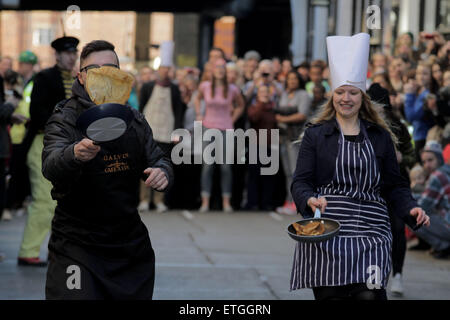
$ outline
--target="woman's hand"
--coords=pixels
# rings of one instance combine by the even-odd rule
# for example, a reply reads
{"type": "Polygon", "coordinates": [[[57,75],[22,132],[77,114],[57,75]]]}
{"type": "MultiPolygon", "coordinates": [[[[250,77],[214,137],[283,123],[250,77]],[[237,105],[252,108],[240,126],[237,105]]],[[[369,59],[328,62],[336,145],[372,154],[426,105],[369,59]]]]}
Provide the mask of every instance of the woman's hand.
{"type": "Polygon", "coordinates": [[[314,197],[312,197],[308,199],[307,204],[312,210],[314,213],[316,210],[316,208],[319,208],[322,214],[324,212],[327,205],[327,201],[326,198],[322,197],[319,197],[318,199],[314,197]]]}
{"type": "Polygon", "coordinates": [[[421,225],[429,226],[430,224],[430,219],[428,215],[427,216],[425,212],[422,208],[418,207],[416,207],[412,209],[411,208],[410,215],[416,218],[416,221],[417,225],[421,225]]]}

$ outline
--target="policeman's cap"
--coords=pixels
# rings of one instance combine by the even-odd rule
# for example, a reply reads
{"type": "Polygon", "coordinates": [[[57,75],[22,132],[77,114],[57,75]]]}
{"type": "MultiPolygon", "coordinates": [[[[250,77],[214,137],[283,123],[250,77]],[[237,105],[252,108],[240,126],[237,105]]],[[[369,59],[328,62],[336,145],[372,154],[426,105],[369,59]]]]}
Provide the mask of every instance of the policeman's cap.
{"type": "Polygon", "coordinates": [[[51,44],[52,47],[58,52],[66,51],[70,51],[74,52],[77,51],[77,47],[79,43],[78,39],[74,37],[60,37],[62,38],[55,39],[51,44]]]}

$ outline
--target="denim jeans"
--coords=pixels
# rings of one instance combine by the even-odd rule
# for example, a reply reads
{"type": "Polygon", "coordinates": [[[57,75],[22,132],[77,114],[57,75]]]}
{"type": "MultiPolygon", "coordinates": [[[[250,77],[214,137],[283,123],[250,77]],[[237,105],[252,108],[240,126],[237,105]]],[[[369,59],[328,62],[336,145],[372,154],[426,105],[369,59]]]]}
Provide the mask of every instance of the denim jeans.
{"type": "MultiPolygon", "coordinates": [[[[203,163],[201,177],[201,193],[202,197],[210,197],[213,183],[214,164],[220,166],[221,176],[221,192],[223,197],[231,197],[232,189],[232,171],[231,164],[226,164],[226,140],[225,136],[226,132],[225,130],[220,130],[222,137],[223,144],[222,148],[223,154],[224,164],[217,164],[217,154],[214,154],[215,159],[215,163],[211,164],[203,163]]],[[[203,152],[207,146],[210,146],[217,142],[213,139],[213,141],[207,141],[203,143],[203,152]]],[[[204,127],[203,127],[203,134],[209,129],[204,127]]],[[[216,145],[215,151],[221,146],[216,145]]]]}

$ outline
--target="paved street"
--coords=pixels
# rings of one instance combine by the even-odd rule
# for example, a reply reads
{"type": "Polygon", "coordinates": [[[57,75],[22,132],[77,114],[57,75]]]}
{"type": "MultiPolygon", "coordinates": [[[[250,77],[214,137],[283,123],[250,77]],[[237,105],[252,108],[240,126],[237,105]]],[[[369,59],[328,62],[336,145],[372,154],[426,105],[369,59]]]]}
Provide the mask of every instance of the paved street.
{"type": "MultiPolygon", "coordinates": [[[[155,299],[285,299],[313,299],[312,290],[300,290],[289,293],[289,283],[294,243],[287,235],[284,230],[287,225],[299,217],[286,217],[274,213],[248,212],[226,214],[221,212],[204,213],[181,211],[174,211],[165,213],[145,212],[141,215],[149,230],[156,257],[155,299]]],[[[25,217],[16,218],[10,222],[0,222],[0,252],[6,253],[6,259],[0,263],[0,299],[43,299],[45,282],[46,268],[17,267],[16,260],[25,221],[25,217]]],[[[404,271],[405,296],[401,299],[450,299],[450,260],[442,261],[433,259],[426,252],[414,252],[408,251],[404,271]]],[[[46,242],[41,254],[42,259],[47,257],[46,242]]]]}

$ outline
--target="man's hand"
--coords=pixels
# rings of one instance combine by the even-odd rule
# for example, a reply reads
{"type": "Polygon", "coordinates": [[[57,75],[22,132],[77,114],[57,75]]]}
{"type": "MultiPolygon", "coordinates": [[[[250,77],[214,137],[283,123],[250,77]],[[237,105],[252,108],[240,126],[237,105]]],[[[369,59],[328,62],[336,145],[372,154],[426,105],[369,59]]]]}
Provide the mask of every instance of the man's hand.
{"type": "Polygon", "coordinates": [[[148,187],[150,187],[160,191],[164,190],[168,185],[169,183],[165,173],[159,168],[148,168],[144,170],[144,174],[146,174],[150,176],[146,179],[145,184],[148,187]]]}
{"type": "Polygon", "coordinates": [[[85,162],[89,161],[95,158],[97,154],[100,150],[100,146],[94,144],[92,140],[85,138],[84,139],[74,146],[74,154],[76,159],[85,162]]]}

